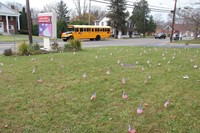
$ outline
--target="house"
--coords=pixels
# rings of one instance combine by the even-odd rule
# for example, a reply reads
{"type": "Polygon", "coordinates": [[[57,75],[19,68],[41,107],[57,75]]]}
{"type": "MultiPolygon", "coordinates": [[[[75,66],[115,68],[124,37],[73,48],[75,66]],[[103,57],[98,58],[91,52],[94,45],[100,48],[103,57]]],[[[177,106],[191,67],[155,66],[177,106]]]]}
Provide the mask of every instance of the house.
{"type": "Polygon", "coordinates": [[[104,16],[103,18],[99,20],[95,20],[94,23],[94,25],[99,26],[107,26],[108,24],[109,19],[110,20],[108,17],[104,16]]]}
{"type": "Polygon", "coordinates": [[[16,31],[20,30],[20,23],[19,19],[20,13],[19,13],[13,9],[11,9],[15,7],[13,5],[12,8],[7,7],[7,6],[0,2],[0,33],[9,33],[7,34],[14,32],[18,32],[16,31]]]}
{"type": "MultiPolygon", "coordinates": [[[[192,25],[184,24],[174,24],[174,33],[180,33],[184,36],[193,36],[194,32],[193,31],[193,26],[192,25]]],[[[171,25],[167,25],[167,26],[163,28],[163,32],[167,34],[167,35],[171,35],[172,27],[171,25]]]]}
{"type": "MultiPolygon", "coordinates": [[[[127,27],[128,28],[123,31],[117,31],[118,38],[125,37],[125,36],[129,36],[131,32],[132,35],[134,32],[134,26],[131,21],[130,18],[127,18],[127,24],[126,25],[127,27]]],[[[94,21],[94,25],[99,26],[105,26],[109,25],[109,21],[110,19],[106,16],[102,17],[102,19],[98,20],[96,20],[94,21]]],[[[112,28],[112,34],[114,34],[115,30],[116,29],[112,28]]]]}

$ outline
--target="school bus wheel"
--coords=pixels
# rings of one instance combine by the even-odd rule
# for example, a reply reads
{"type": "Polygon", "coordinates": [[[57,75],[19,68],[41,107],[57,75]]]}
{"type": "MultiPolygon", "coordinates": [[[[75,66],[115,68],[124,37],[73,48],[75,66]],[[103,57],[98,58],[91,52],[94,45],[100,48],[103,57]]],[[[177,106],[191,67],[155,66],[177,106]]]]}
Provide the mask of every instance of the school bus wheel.
{"type": "Polygon", "coordinates": [[[66,40],[68,39],[63,39],[64,42],[68,41],[66,40]]]}
{"type": "Polygon", "coordinates": [[[68,41],[73,40],[73,36],[70,36],[68,39],[68,41]]]}
{"type": "Polygon", "coordinates": [[[101,39],[100,35],[97,35],[95,40],[98,41],[101,39]]]}

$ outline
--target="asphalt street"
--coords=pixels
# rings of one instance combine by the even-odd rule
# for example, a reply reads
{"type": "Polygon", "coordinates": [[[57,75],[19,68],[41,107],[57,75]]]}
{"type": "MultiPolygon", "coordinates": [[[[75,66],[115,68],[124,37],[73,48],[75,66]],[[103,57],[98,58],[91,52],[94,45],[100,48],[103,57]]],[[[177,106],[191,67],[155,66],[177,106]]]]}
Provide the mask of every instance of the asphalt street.
{"type": "MultiPolygon", "coordinates": [[[[182,48],[200,48],[200,45],[196,44],[188,44],[190,45],[181,44],[169,43],[169,38],[165,39],[161,39],[147,38],[134,38],[132,39],[108,39],[99,41],[81,40],[82,42],[82,46],[83,48],[90,47],[96,47],[113,46],[144,46],[161,47],[165,47],[182,48]]],[[[2,54],[5,49],[11,48],[14,50],[16,49],[18,44],[15,42],[0,42],[0,54],[2,54]]],[[[60,47],[64,47],[64,45],[66,42],[61,41],[63,40],[59,40],[58,43],[60,47]]],[[[43,44],[42,39],[37,39],[33,41],[36,42],[40,44],[42,46],[43,44]]]]}

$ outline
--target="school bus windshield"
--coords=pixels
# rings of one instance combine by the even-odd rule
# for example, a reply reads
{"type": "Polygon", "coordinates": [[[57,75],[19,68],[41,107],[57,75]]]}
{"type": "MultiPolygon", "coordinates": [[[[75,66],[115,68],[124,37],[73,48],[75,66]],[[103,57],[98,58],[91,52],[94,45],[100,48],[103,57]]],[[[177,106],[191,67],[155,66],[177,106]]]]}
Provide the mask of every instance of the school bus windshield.
{"type": "Polygon", "coordinates": [[[68,28],[68,30],[66,31],[70,32],[74,31],[74,28],[68,28]]]}

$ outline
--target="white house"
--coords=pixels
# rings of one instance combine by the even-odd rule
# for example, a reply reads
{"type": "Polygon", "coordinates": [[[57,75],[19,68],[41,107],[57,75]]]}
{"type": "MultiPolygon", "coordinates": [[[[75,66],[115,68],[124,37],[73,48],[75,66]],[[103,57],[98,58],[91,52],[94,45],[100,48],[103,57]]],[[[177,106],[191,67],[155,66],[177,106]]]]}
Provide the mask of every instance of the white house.
{"type": "MultiPolygon", "coordinates": [[[[117,32],[118,38],[120,38],[124,36],[129,36],[129,30],[131,30],[133,32],[134,27],[129,18],[127,18],[127,24],[128,30],[126,32],[118,31],[117,32]]],[[[101,26],[107,26],[108,25],[108,21],[110,20],[108,17],[104,16],[103,18],[99,20],[95,20],[94,23],[94,25],[101,26]]],[[[113,27],[112,32],[114,35],[115,30],[113,27]]]]}
{"type": "Polygon", "coordinates": [[[0,1],[0,33],[5,33],[18,32],[16,31],[20,30],[20,23],[19,19],[20,13],[19,13],[16,11],[8,7],[2,3],[0,1]]]}

